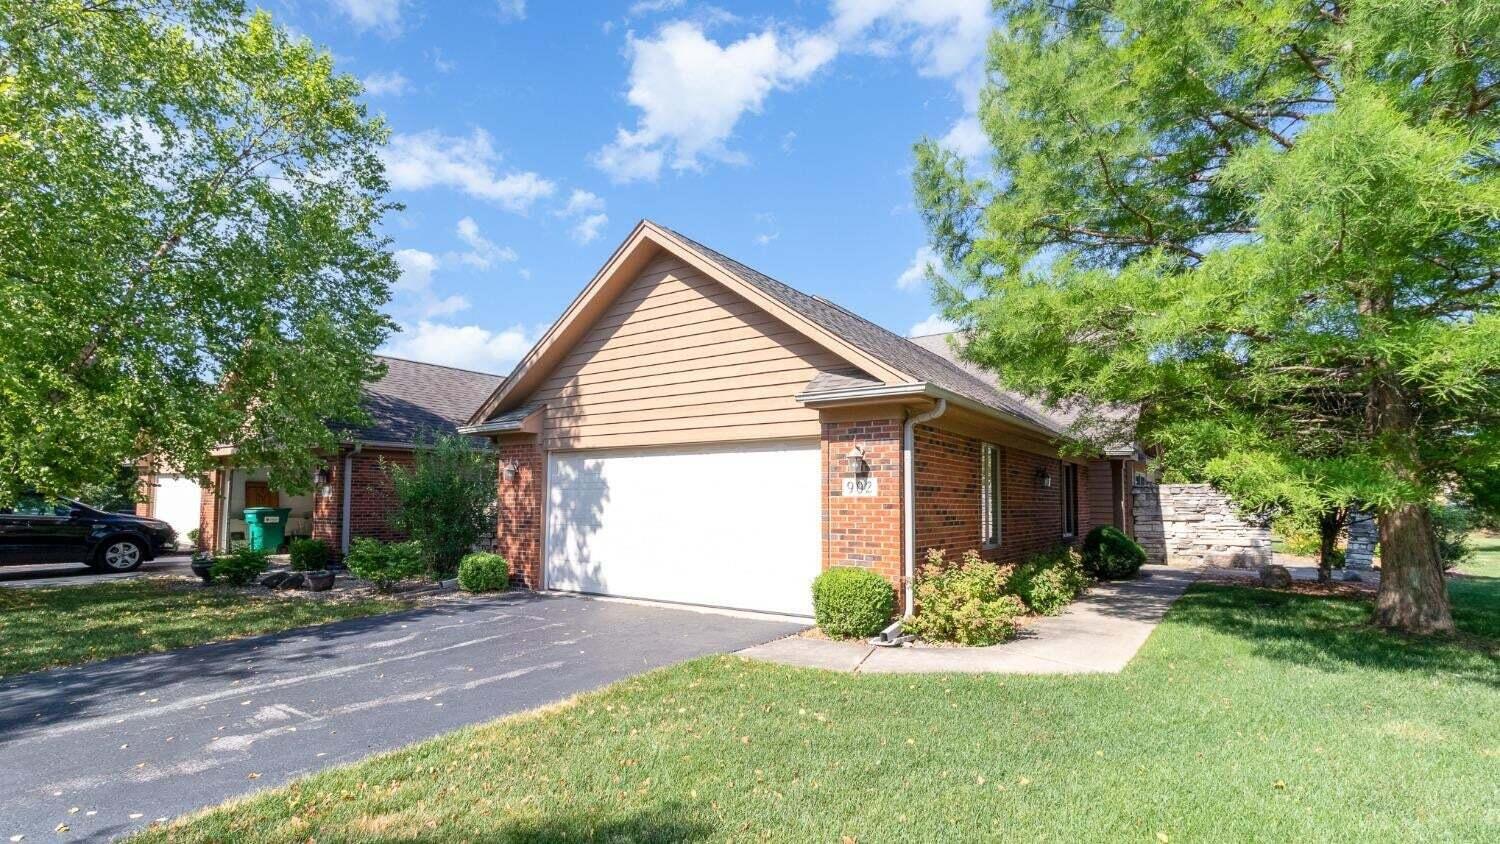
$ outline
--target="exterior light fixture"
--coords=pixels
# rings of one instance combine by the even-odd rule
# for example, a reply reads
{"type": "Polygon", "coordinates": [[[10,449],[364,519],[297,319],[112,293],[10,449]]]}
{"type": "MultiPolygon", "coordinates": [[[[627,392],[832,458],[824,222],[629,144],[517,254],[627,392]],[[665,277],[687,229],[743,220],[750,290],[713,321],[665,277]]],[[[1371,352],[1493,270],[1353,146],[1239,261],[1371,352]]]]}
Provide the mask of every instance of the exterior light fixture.
{"type": "Polygon", "coordinates": [[[324,466],[318,468],[315,472],[314,482],[316,486],[328,486],[331,482],[331,472],[328,467],[324,466]]]}
{"type": "Polygon", "coordinates": [[[865,456],[865,450],[862,445],[856,444],[846,456],[850,470],[856,474],[861,475],[866,474],[869,468],[865,456]]]}
{"type": "Polygon", "coordinates": [[[502,468],[504,479],[508,481],[512,481],[516,478],[520,468],[519,460],[512,459],[502,463],[502,468]]]}
{"type": "Polygon", "coordinates": [[[1051,488],[1053,484],[1053,479],[1049,471],[1045,468],[1041,468],[1037,470],[1036,477],[1038,485],[1043,488],[1051,488]]]}

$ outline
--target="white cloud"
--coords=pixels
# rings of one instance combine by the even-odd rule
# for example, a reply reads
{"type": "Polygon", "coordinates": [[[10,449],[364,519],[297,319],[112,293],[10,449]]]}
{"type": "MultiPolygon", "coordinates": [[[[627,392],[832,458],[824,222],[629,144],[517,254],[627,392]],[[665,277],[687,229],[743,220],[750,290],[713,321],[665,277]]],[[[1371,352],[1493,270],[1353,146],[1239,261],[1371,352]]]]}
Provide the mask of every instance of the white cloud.
{"type": "Polygon", "coordinates": [[[393,308],[399,312],[419,315],[423,318],[450,315],[468,309],[470,303],[464,296],[455,295],[439,298],[434,292],[432,286],[433,277],[440,266],[440,260],[429,252],[413,249],[400,249],[393,255],[402,273],[394,286],[394,296],[393,308]]]}
{"type": "Polygon", "coordinates": [[[519,21],[526,19],[526,0],[496,0],[498,14],[503,22],[519,21]]]}
{"type": "Polygon", "coordinates": [[[636,17],[654,14],[679,8],[684,5],[685,0],[638,0],[627,9],[627,17],[636,17]]]}
{"type": "Polygon", "coordinates": [[[509,372],[517,361],[530,349],[536,338],[518,324],[495,332],[479,325],[454,325],[425,319],[403,326],[401,332],[389,340],[383,350],[387,354],[427,362],[501,374],[509,372]]]}
{"type": "Polygon", "coordinates": [[[652,38],[628,37],[627,48],[631,66],[627,100],[642,112],[635,129],[618,128],[615,140],[596,152],[592,162],[618,183],[657,179],[664,164],[676,170],[701,169],[705,160],[741,164],[746,158],[726,145],[742,115],[759,112],[771,91],[791,89],[805,81],[837,55],[837,44],[825,34],[779,33],[772,28],[723,46],[707,37],[699,24],[679,20],[662,27],[652,38]]]}
{"type": "Polygon", "coordinates": [[[489,134],[477,128],[467,137],[444,135],[434,130],[413,134],[396,134],[381,154],[390,184],[396,189],[419,190],[435,187],[454,188],[474,197],[496,202],[511,211],[524,214],[536,200],[552,195],[556,188],[552,182],[531,171],[514,171],[498,176],[493,167],[501,158],[494,150],[489,134]]]}
{"type": "Polygon", "coordinates": [[[378,72],[365,77],[362,81],[366,92],[373,96],[399,96],[405,94],[411,89],[410,82],[404,75],[396,71],[386,73],[378,72]]]}
{"type": "Polygon", "coordinates": [[[563,216],[568,216],[603,211],[605,207],[605,201],[597,195],[589,191],[575,188],[570,194],[568,202],[559,214],[563,216]]]}
{"type": "Polygon", "coordinates": [[[765,233],[757,234],[754,239],[757,245],[765,246],[779,238],[779,232],[771,232],[765,233]]]}
{"type": "Polygon", "coordinates": [[[378,28],[393,33],[400,30],[402,12],[406,0],[332,0],[333,4],[354,23],[357,28],[362,30],[378,28]]]}
{"type": "Polygon", "coordinates": [[[575,188],[571,193],[565,206],[556,212],[557,216],[572,219],[574,223],[570,230],[570,235],[577,243],[586,244],[597,238],[603,226],[608,223],[608,217],[604,212],[606,204],[602,198],[591,192],[575,188]]]}
{"type": "Polygon", "coordinates": [[[920,286],[926,282],[926,271],[929,266],[937,267],[939,263],[935,252],[930,246],[924,245],[917,249],[912,261],[902,273],[896,278],[896,285],[899,289],[907,290],[920,286]]]}
{"type": "Polygon", "coordinates": [[[989,148],[976,119],[979,94],[985,80],[985,59],[988,37],[996,22],[993,16],[991,0],[834,0],[833,32],[844,47],[886,57],[903,48],[910,53],[921,75],[951,81],[966,111],[942,139],[942,143],[962,155],[973,159],[989,148]]]}
{"type": "Polygon", "coordinates": [[[572,238],[580,244],[586,244],[597,238],[601,228],[608,223],[608,216],[602,212],[588,215],[579,220],[570,231],[572,238]]]}
{"type": "Polygon", "coordinates": [[[457,257],[461,262],[480,269],[489,269],[497,262],[513,262],[519,257],[513,248],[498,246],[481,234],[477,224],[472,218],[466,216],[459,220],[456,227],[457,235],[470,247],[470,251],[461,254],[457,257]]]}
{"type": "Polygon", "coordinates": [[[430,290],[432,278],[439,265],[437,257],[425,251],[413,249],[400,249],[393,255],[401,272],[400,276],[394,286],[395,292],[421,292],[430,290]]]}
{"type": "Polygon", "coordinates": [[[924,320],[913,325],[908,333],[908,337],[917,337],[951,332],[957,329],[956,325],[937,314],[932,314],[924,320]]]}

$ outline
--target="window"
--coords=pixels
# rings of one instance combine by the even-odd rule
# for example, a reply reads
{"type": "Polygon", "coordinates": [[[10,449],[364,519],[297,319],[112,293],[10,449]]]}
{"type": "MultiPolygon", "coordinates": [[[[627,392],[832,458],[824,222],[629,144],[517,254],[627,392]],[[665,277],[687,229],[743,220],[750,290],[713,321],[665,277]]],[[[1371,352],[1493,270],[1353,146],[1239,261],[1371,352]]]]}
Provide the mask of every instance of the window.
{"type": "Polygon", "coordinates": [[[981,535],[982,545],[987,548],[997,547],[1000,543],[1001,533],[1000,458],[1000,449],[995,445],[984,443],[981,452],[981,535]]]}
{"type": "Polygon", "coordinates": [[[1071,463],[1063,463],[1062,468],[1061,490],[1063,537],[1070,537],[1076,536],[1078,527],[1078,512],[1077,485],[1078,467],[1071,463]]]}

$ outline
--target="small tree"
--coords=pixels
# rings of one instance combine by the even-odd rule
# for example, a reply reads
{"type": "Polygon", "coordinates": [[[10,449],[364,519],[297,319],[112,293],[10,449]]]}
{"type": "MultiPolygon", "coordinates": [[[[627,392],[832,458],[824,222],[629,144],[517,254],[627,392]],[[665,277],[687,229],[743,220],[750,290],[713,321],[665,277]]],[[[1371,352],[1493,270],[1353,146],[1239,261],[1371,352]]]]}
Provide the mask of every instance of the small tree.
{"type": "Polygon", "coordinates": [[[493,505],[496,494],[496,464],[494,456],[470,438],[453,434],[440,434],[420,443],[411,469],[382,461],[383,468],[391,479],[398,505],[392,524],[420,543],[429,572],[435,577],[453,576],[461,560],[493,527],[493,505]]]}

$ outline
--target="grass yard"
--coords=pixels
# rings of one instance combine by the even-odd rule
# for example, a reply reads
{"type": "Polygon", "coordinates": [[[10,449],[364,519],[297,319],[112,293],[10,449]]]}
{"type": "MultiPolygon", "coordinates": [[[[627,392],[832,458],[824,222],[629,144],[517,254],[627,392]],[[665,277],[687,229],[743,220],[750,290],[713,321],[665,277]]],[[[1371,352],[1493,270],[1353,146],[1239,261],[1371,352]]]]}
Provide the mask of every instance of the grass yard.
{"type": "Polygon", "coordinates": [[[146,834],[151,841],[727,841],[1330,841],[1500,841],[1500,640],[1495,617],[1500,596],[1499,542],[1454,593],[1465,636],[1451,641],[1408,640],[1369,629],[1367,602],[1212,585],[1197,585],[1180,601],[1129,668],[1120,675],[1080,677],[849,676],[710,657],[647,675],[557,707],[460,732],[300,781],[146,834]]]}
{"type": "Polygon", "coordinates": [[[406,603],[387,599],[344,599],[318,600],[269,594],[257,595],[225,588],[202,588],[182,581],[144,578],[81,586],[26,589],[0,588],[0,676],[133,654],[158,652],[213,641],[244,637],[403,609],[406,603]]]}

